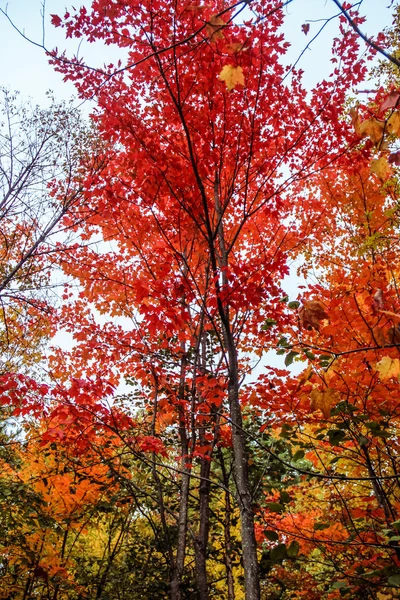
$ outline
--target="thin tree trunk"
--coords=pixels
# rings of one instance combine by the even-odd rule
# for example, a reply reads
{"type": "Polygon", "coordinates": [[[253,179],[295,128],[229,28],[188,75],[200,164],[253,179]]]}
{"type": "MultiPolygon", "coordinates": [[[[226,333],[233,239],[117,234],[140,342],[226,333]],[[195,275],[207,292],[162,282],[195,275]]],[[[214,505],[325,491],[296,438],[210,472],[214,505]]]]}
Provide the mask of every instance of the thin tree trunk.
{"type": "Polygon", "coordinates": [[[207,556],[207,551],[209,532],[209,522],[210,512],[209,508],[210,498],[210,473],[211,461],[202,457],[201,462],[200,478],[201,477],[199,493],[199,529],[195,539],[196,580],[198,591],[198,596],[199,600],[209,600],[209,590],[206,566],[207,556]]]}
{"type": "MultiPolygon", "coordinates": [[[[366,460],[366,463],[369,475],[371,478],[371,485],[378,503],[384,512],[387,526],[392,532],[394,535],[398,531],[393,530],[391,526],[396,519],[396,515],[382,484],[377,475],[374,468],[367,448],[363,445],[362,450],[366,460]]],[[[388,545],[392,546],[396,555],[397,559],[400,559],[400,547],[398,541],[390,540],[388,545]]]]}
{"type": "MultiPolygon", "coordinates": [[[[191,467],[189,459],[189,443],[186,426],[186,417],[184,408],[181,403],[179,406],[179,433],[181,449],[181,483],[179,511],[177,530],[177,544],[176,559],[171,581],[171,600],[182,600],[182,593],[181,586],[185,560],[187,527],[191,467]]],[[[186,355],[182,346],[183,352],[181,362],[181,369],[179,391],[179,400],[184,400],[185,394],[186,355]]]]}
{"type": "MultiPolygon", "coordinates": [[[[200,470],[199,503],[199,526],[197,534],[194,541],[196,570],[196,579],[198,595],[199,600],[209,600],[209,589],[207,571],[207,551],[210,525],[209,521],[210,517],[210,496],[211,486],[210,482],[211,462],[211,450],[210,455],[206,457],[201,457],[200,470]]],[[[199,371],[203,376],[206,371],[206,333],[203,332],[204,312],[202,312],[198,343],[197,345],[196,364],[199,360],[199,371]]],[[[206,446],[207,442],[205,435],[206,431],[205,427],[199,427],[199,441],[201,446],[206,446]]],[[[193,388],[193,397],[197,391],[193,388]]]]}
{"type": "Polygon", "coordinates": [[[248,471],[248,463],[239,397],[239,384],[237,352],[229,330],[227,335],[229,359],[229,385],[228,392],[232,432],[234,459],[234,471],[241,521],[242,553],[244,569],[245,589],[246,600],[260,600],[259,571],[257,553],[257,548],[254,529],[254,516],[252,508],[252,499],[250,489],[248,471]]]}
{"type": "MultiPolygon", "coordinates": [[[[65,531],[63,538],[62,547],[61,552],[62,566],[64,566],[64,562],[66,545],[68,537],[69,530],[67,525],[67,529],[65,531]]],[[[53,599],[51,600],[57,600],[60,586],[60,584],[56,584],[55,588],[54,589],[53,599]]]]}
{"type": "Polygon", "coordinates": [[[218,451],[222,474],[224,487],[226,488],[225,493],[224,529],[225,555],[224,559],[225,563],[227,584],[227,600],[235,600],[235,596],[232,561],[231,557],[232,555],[231,532],[231,515],[232,511],[231,500],[229,490],[229,477],[225,465],[222,449],[219,447],[218,451]]]}
{"type": "MultiPolygon", "coordinates": [[[[158,503],[158,507],[160,514],[160,518],[169,561],[170,585],[173,580],[176,569],[176,563],[167,523],[164,499],[162,484],[156,466],[156,453],[152,452],[152,473],[156,488],[158,503]]],[[[153,415],[151,427],[151,435],[155,437],[156,431],[156,423],[158,408],[158,399],[159,387],[157,374],[153,370],[154,388],[154,400],[153,415]]]]}
{"type": "MultiPolygon", "coordinates": [[[[228,364],[228,397],[231,423],[234,460],[234,473],[241,520],[242,554],[244,568],[245,590],[246,600],[260,600],[259,569],[258,565],[257,550],[254,528],[254,516],[252,508],[252,499],[249,481],[245,434],[243,430],[243,425],[239,394],[240,385],[237,347],[232,333],[229,315],[229,304],[224,305],[219,295],[219,286],[217,292],[218,311],[221,322],[228,364]]],[[[228,260],[223,227],[223,210],[219,197],[219,179],[216,173],[214,188],[214,199],[218,223],[217,236],[219,248],[218,261],[222,278],[222,289],[226,289],[228,284],[227,274],[228,260]]]]}
{"type": "Polygon", "coordinates": [[[96,600],[100,600],[104,590],[107,580],[108,575],[112,565],[114,559],[118,551],[119,547],[123,540],[125,533],[125,528],[130,519],[129,513],[122,524],[118,535],[113,548],[111,549],[112,531],[112,527],[113,523],[111,524],[109,536],[109,541],[110,553],[107,559],[107,563],[104,570],[100,580],[98,583],[96,593],[96,600]]]}

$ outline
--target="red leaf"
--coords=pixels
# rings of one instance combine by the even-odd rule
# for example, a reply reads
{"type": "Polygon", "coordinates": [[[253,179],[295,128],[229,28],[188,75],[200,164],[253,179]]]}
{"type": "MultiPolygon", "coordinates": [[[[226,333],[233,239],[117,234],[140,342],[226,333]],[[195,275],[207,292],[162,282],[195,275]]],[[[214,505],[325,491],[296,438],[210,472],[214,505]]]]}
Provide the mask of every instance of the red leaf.
{"type": "Polygon", "coordinates": [[[307,35],[309,31],[310,27],[310,24],[308,23],[304,23],[306,24],[302,24],[301,28],[304,34],[307,35]]]}
{"type": "Polygon", "coordinates": [[[390,154],[388,158],[388,162],[389,164],[393,164],[397,166],[400,166],[400,150],[390,154]]]}
{"type": "Polygon", "coordinates": [[[54,14],[53,14],[49,16],[51,16],[51,23],[56,27],[57,27],[61,26],[62,22],[62,20],[58,15],[54,14]]]}
{"type": "Polygon", "coordinates": [[[161,440],[152,436],[144,436],[139,438],[138,438],[137,442],[139,447],[142,452],[154,452],[160,454],[165,457],[167,456],[167,453],[163,443],[161,440]]]}
{"type": "Polygon", "coordinates": [[[400,99],[400,92],[398,91],[393,91],[387,96],[383,102],[380,107],[380,111],[383,112],[391,108],[395,108],[398,104],[400,99]]]}

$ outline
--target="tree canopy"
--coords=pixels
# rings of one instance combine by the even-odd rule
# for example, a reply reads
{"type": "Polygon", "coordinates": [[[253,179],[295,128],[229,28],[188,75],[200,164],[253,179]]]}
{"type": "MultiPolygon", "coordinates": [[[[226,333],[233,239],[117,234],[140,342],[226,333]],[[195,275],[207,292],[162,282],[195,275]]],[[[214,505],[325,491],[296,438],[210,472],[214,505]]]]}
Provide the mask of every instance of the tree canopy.
{"type": "MultiPolygon", "coordinates": [[[[378,600],[400,597],[399,401],[400,356],[399,241],[400,89],[398,83],[398,7],[393,27],[371,39],[363,33],[359,7],[336,2],[339,34],[332,41],[332,70],[310,90],[303,84],[303,71],[285,63],[284,1],[194,4],[167,0],[95,0],[90,7],[72,8],[51,19],[67,36],[118,47],[125,61],[101,67],[57,50],[48,52],[51,64],[76,86],[79,97],[96,101],[88,127],[71,108],[57,106],[24,119],[22,133],[9,127],[0,173],[6,213],[1,221],[2,269],[0,341],[13,353],[0,374],[0,442],[1,478],[0,597],[18,600],[45,598],[49,600],[172,598],[241,600],[367,598],[378,600]],[[74,340],[70,350],[45,344],[57,330],[68,332],[74,340]],[[367,95],[356,93],[369,74],[368,61],[378,55],[382,62],[375,66],[367,95]],[[287,293],[288,277],[302,277],[296,299],[287,293]],[[61,281],[63,291],[58,300],[46,293],[61,281]]],[[[5,104],[9,124],[15,113],[5,104]]],[[[311,24],[299,24],[307,37],[311,24]]]]}

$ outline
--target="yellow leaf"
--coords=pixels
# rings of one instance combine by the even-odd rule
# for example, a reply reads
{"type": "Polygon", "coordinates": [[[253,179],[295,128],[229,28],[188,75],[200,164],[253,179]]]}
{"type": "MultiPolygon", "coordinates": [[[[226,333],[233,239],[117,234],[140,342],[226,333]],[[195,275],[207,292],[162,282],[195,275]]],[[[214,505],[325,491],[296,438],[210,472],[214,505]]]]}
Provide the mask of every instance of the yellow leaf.
{"type": "Polygon", "coordinates": [[[394,600],[394,596],[390,594],[388,595],[381,592],[377,592],[377,600],[394,600]]]}
{"type": "Polygon", "coordinates": [[[223,39],[224,37],[222,32],[222,28],[226,26],[226,22],[220,17],[215,15],[210,18],[210,20],[206,26],[206,30],[209,37],[214,40],[217,39],[223,39]]]}
{"type": "Polygon", "coordinates": [[[378,176],[379,179],[384,180],[390,175],[391,169],[385,156],[383,156],[378,159],[372,160],[370,167],[371,172],[378,176]]]}
{"type": "Polygon", "coordinates": [[[400,374],[400,359],[393,359],[388,356],[384,356],[377,364],[376,362],[375,368],[378,373],[381,380],[384,381],[389,379],[398,377],[400,374]]]}
{"type": "Polygon", "coordinates": [[[360,123],[359,128],[359,134],[363,137],[369,137],[373,144],[376,145],[381,141],[385,125],[384,122],[379,121],[375,119],[369,119],[360,123]]]}
{"type": "Polygon", "coordinates": [[[232,65],[225,65],[222,70],[219,76],[220,80],[225,82],[229,91],[233,90],[236,85],[244,85],[244,77],[242,68],[239,66],[236,67],[232,65]]]}
{"type": "Polygon", "coordinates": [[[332,388],[327,388],[322,391],[314,387],[310,395],[310,405],[311,411],[320,410],[323,414],[326,420],[330,417],[330,413],[332,406],[336,404],[337,398],[337,392],[332,388]]]}
{"type": "Polygon", "coordinates": [[[398,136],[400,133],[400,116],[399,112],[394,112],[389,118],[386,123],[386,128],[388,132],[389,133],[398,136]]]}

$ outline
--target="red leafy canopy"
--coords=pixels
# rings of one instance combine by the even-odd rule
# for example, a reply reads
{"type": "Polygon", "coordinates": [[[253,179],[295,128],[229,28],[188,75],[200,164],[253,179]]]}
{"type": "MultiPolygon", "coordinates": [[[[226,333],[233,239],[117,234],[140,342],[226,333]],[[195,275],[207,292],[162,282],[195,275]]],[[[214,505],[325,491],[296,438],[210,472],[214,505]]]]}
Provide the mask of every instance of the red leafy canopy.
{"type": "Polygon", "coordinates": [[[11,410],[11,414],[15,416],[30,414],[37,416],[42,416],[45,410],[46,402],[50,389],[48,385],[39,383],[31,377],[21,374],[9,373],[0,376],[0,406],[7,407],[11,410]]]}

